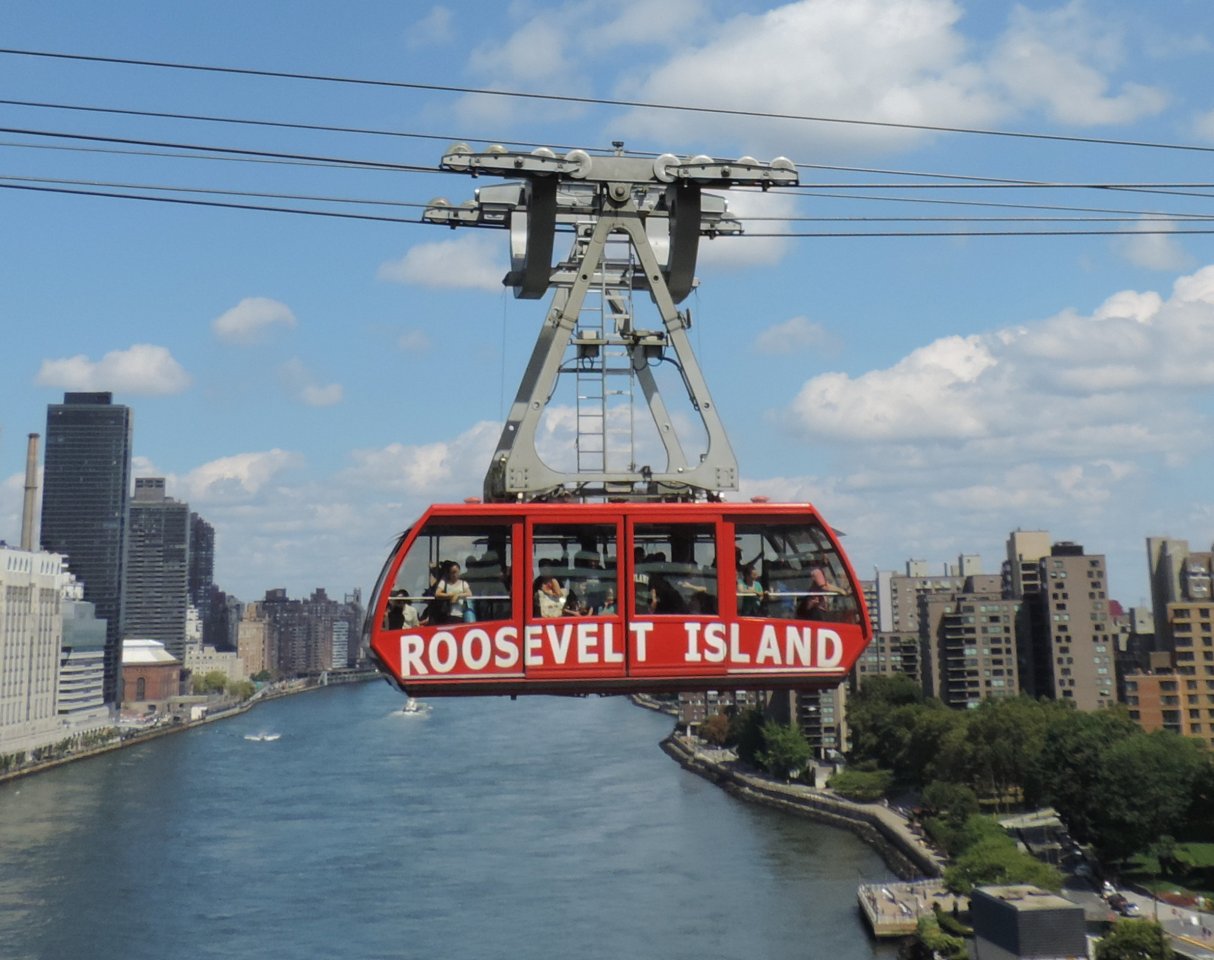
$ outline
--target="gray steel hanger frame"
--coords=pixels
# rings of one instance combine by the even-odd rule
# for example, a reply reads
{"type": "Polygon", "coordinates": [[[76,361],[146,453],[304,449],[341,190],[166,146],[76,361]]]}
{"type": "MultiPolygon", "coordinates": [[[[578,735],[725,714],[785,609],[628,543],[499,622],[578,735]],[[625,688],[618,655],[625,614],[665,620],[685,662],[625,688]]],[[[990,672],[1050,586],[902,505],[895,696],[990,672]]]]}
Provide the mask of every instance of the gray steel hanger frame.
{"type": "Polygon", "coordinates": [[[568,496],[681,499],[711,498],[738,487],[737,461],[688,338],[690,317],[676,307],[695,286],[694,273],[700,235],[740,234],[741,222],[726,212],[723,198],[702,192],[705,187],[796,185],[798,176],[792,162],[780,157],[766,165],[748,157],[722,162],[702,155],[685,160],[666,153],[655,159],[592,155],[577,149],[560,158],[544,147],[532,153],[515,153],[496,146],[480,154],[459,143],[442,158],[441,167],[470,174],[516,177],[519,181],[479,189],[474,200],[456,207],[443,200],[432,201],[423,215],[424,221],[452,226],[496,226],[510,229],[511,269],[505,280],[519,299],[538,299],[555,286],[554,297],[505,423],[483,484],[486,501],[557,499],[568,496]],[[643,466],[632,470],[571,473],[550,468],[535,447],[537,430],[571,344],[586,358],[608,345],[624,347],[668,457],[664,471],[643,466]],[[648,290],[663,323],[660,330],[637,330],[626,312],[616,310],[615,335],[605,340],[577,338],[577,325],[587,293],[595,287],[611,291],[648,290]],[[648,363],[668,350],[672,350],[691,404],[701,418],[707,437],[707,448],[697,463],[688,462],[648,363]],[[552,253],[558,225],[573,225],[574,241],[569,259],[553,268],[552,253]],[[623,234],[635,255],[635,264],[607,258],[608,241],[623,234]]]}

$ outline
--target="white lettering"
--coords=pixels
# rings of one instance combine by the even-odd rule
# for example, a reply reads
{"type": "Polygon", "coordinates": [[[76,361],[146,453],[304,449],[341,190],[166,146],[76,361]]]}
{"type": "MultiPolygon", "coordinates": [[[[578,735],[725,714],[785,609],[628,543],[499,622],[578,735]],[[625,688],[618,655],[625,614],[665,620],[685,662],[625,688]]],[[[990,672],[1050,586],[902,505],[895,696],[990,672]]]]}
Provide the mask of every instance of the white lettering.
{"type": "Polygon", "coordinates": [[[750,656],[742,651],[740,640],[740,625],[733,622],[730,626],[730,658],[733,663],[746,663],[750,662],[750,656]]]}
{"type": "Polygon", "coordinates": [[[429,658],[435,671],[439,673],[447,673],[453,670],[458,658],[458,648],[454,635],[447,631],[437,631],[430,640],[429,658]],[[446,647],[446,656],[439,647],[446,647]]]}
{"type": "Polygon", "coordinates": [[[635,645],[637,663],[642,663],[646,661],[647,651],[647,637],[653,626],[653,622],[631,622],[629,626],[633,641],[635,645]]]}
{"type": "Polygon", "coordinates": [[[612,623],[604,624],[604,648],[603,661],[606,663],[624,663],[624,658],[623,652],[614,649],[614,632],[612,623]]]}
{"type": "Polygon", "coordinates": [[[698,649],[698,637],[701,626],[699,622],[688,622],[684,624],[687,641],[687,650],[684,658],[685,662],[700,662],[702,659],[698,649]]]}
{"type": "Polygon", "coordinates": [[[421,676],[429,672],[424,663],[422,658],[424,643],[424,639],[417,635],[402,635],[400,639],[401,647],[401,676],[421,676]]]}
{"type": "Polygon", "coordinates": [[[549,644],[553,653],[554,663],[563,665],[567,660],[573,633],[573,624],[564,624],[559,627],[553,624],[547,624],[547,631],[549,644]]]}
{"type": "Polygon", "coordinates": [[[599,658],[597,653],[598,635],[598,624],[591,622],[582,622],[577,625],[577,658],[579,663],[599,663],[599,658]]]}
{"type": "Polygon", "coordinates": [[[542,626],[535,624],[529,624],[525,627],[524,652],[524,666],[543,666],[542,643],[542,626]]]}
{"type": "Polygon", "coordinates": [[[710,662],[715,663],[723,662],[727,658],[728,650],[726,638],[726,625],[718,620],[705,625],[704,636],[706,646],[705,659],[710,662]]]}
{"type": "Polygon", "coordinates": [[[843,653],[843,646],[840,635],[834,630],[819,628],[817,632],[818,648],[818,667],[831,667],[836,666],[840,663],[843,653]],[[827,650],[828,643],[831,647],[829,654],[827,650]]]}
{"type": "Polygon", "coordinates": [[[809,626],[800,627],[794,624],[788,624],[785,628],[785,665],[811,666],[812,662],[811,644],[812,638],[812,630],[809,626]]]}
{"type": "Polygon", "coordinates": [[[491,642],[488,634],[484,629],[475,628],[468,631],[462,639],[462,655],[466,666],[473,670],[481,670],[487,666],[492,654],[491,642]],[[474,653],[474,645],[479,645],[479,654],[474,653]]]}
{"type": "Polygon", "coordinates": [[[494,659],[494,666],[501,668],[509,668],[517,665],[520,658],[520,652],[518,641],[517,629],[512,626],[506,626],[499,629],[495,635],[494,642],[496,653],[494,659]]]}
{"type": "Polygon", "coordinates": [[[768,623],[763,629],[756,658],[756,663],[762,663],[770,661],[775,665],[779,665],[780,661],[779,647],[775,627],[768,623]]]}

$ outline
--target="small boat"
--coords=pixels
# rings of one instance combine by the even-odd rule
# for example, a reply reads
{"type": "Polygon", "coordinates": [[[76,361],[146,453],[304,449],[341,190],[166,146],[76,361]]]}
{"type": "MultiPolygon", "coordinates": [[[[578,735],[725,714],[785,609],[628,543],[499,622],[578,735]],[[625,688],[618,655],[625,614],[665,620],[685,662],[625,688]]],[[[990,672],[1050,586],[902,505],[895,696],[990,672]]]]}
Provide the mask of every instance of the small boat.
{"type": "Polygon", "coordinates": [[[248,734],[244,736],[244,740],[258,742],[270,742],[278,740],[281,735],[277,733],[259,733],[257,734],[248,734]]]}
{"type": "Polygon", "coordinates": [[[431,709],[430,705],[412,697],[408,697],[401,711],[405,715],[421,715],[428,714],[431,709]]]}

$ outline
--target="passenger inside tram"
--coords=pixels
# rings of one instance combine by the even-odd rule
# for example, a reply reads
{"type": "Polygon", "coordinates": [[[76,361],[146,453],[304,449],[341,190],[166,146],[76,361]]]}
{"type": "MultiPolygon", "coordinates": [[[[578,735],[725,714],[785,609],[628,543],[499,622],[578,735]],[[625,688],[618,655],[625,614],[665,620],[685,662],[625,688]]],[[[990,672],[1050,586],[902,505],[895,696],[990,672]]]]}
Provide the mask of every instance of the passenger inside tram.
{"type": "Polygon", "coordinates": [[[764,607],[765,591],[763,585],[758,579],[755,566],[750,564],[740,571],[736,586],[738,606],[738,615],[743,616],[759,616],[764,615],[764,607]]]}
{"type": "Polygon", "coordinates": [[[544,618],[558,617],[566,615],[566,607],[567,597],[556,577],[546,573],[538,578],[535,593],[534,615],[544,618]]]}

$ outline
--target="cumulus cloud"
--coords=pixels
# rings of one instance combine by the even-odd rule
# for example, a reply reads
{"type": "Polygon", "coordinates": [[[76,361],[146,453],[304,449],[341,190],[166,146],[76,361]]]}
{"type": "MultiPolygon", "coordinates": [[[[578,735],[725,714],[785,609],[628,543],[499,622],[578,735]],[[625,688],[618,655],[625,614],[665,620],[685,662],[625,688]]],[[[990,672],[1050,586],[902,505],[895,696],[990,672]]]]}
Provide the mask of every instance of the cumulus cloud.
{"type": "Polygon", "coordinates": [[[453,27],[453,12],[443,5],[435,5],[429,12],[410,27],[407,38],[408,46],[413,49],[434,44],[443,44],[452,40],[455,35],[453,27]]]}
{"type": "Polygon", "coordinates": [[[1074,0],[1057,9],[1036,11],[1018,5],[1013,11],[1010,24],[991,61],[990,72],[1021,106],[1043,106],[1053,119],[1072,125],[1084,126],[1125,123],[1159,113],[1167,104],[1167,95],[1161,88],[1127,81],[1113,91],[1107,74],[1124,61],[1123,41],[1107,18],[1090,10],[1082,0],[1074,0]]]}
{"type": "Polygon", "coordinates": [[[275,448],[270,450],[235,454],[202,464],[180,477],[174,477],[175,485],[181,489],[181,497],[193,505],[228,504],[248,501],[268,488],[285,472],[303,465],[303,458],[297,453],[275,448]]]}
{"type": "MultiPolygon", "coordinates": [[[[981,66],[967,58],[966,41],[956,26],[963,10],[954,0],[797,0],[759,14],[741,13],[714,25],[703,42],[685,45],[672,58],[649,71],[627,76],[618,92],[625,98],[803,116],[850,118],[897,123],[945,123],[968,126],[988,124],[1004,111],[981,66]]],[[[627,113],[621,127],[627,135],[668,142],[730,142],[755,155],[794,148],[805,152],[826,142],[842,146],[899,147],[922,138],[913,131],[858,125],[778,121],[637,110],[627,113]]]]}
{"type": "Polygon", "coordinates": [[[428,497],[434,500],[448,501],[481,494],[481,480],[501,429],[500,424],[482,421],[452,439],[423,444],[394,443],[381,448],[355,450],[351,456],[353,464],[342,473],[342,482],[400,497],[428,497]]]}
{"type": "Polygon", "coordinates": [[[833,335],[819,323],[802,316],[796,316],[769,327],[761,332],[755,340],[755,349],[761,353],[775,355],[791,355],[807,349],[834,352],[837,348],[837,344],[833,335]]]}
{"type": "Polygon", "coordinates": [[[432,342],[428,334],[423,329],[411,329],[401,334],[397,340],[397,346],[403,351],[410,353],[423,352],[430,349],[432,342]]]}
{"type": "Polygon", "coordinates": [[[1087,317],[1069,309],[1048,319],[983,335],[943,338],[918,349],[893,366],[852,377],[835,371],[806,381],[786,413],[805,436],[848,438],[861,443],[892,446],[907,465],[922,457],[1005,463],[1035,457],[1120,457],[1206,447],[1199,414],[1176,416],[1185,390],[1207,390],[1214,385],[1214,265],[1177,280],[1169,299],[1153,292],[1122,291],[1110,297],[1087,317]]]}
{"type": "Polygon", "coordinates": [[[1167,234],[1176,228],[1172,222],[1155,221],[1142,221],[1136,225],[1134,234],[1115,238],[1113,246],[1118,255],[1134,265],[1153,270],[1174,272],[1192,265],[1192,259],[1175,237],[1167,234]]]}
{"type": "Polygon", "coordinates": [[[798,214],[798,198],[790,194],[739,190],[732,190],[726,198],[728,212],[741,220],[744,233],[739,237],[700,238],[697,263],[700,268],[740,268],[777,263],[789,252],[791,240],[786,236],[791,228],[787,219],[798,214]]]}
{"type": "Polygon", "coordinates": [[[468,232],[449,240],[416,244],[400,259],[381,264],[377,273],[378,280],[436,288],[473,289],[501,292],[508,251],[506,237],[496,231],[487,231],[488,235],[480,232],[468,232]]]}
{"type": "Polygon", "coordinates": [[[1208,142],[1214,142],[1214,109],[1200,113],[1193,120],[1193,129],[1196,136],[1208,142]]]}
{"type": "Polygon", "coordinates": [[[212,322],[212,330],[221,341],[233,344],[249,344],[259,341],[274,327],[294,328],[297,322],[295,316],[288,306],[276,300],[262,297],[244,298],[234,307],[224,312],[212,322]]]}
{"type": "Polygon", "coordinates": [[[173,357],[167,348],[150,344],[136,344],[125,350],[111,351],[95,362],[82,354],[64,358],[43,360],[35,381],[40,385],[75,391],[108,391],[149,395],[179,394],[191,385],[191,377],[173,357]]]}
{"type": "Polygon", "coordinates": [[[331,406],[340,402],[343,398],[344,392],[340,383],[320,384],[300,358],[292,358],[280,366],[280,375],[287,388],[298,401],[310,406],[331,406]]]}

